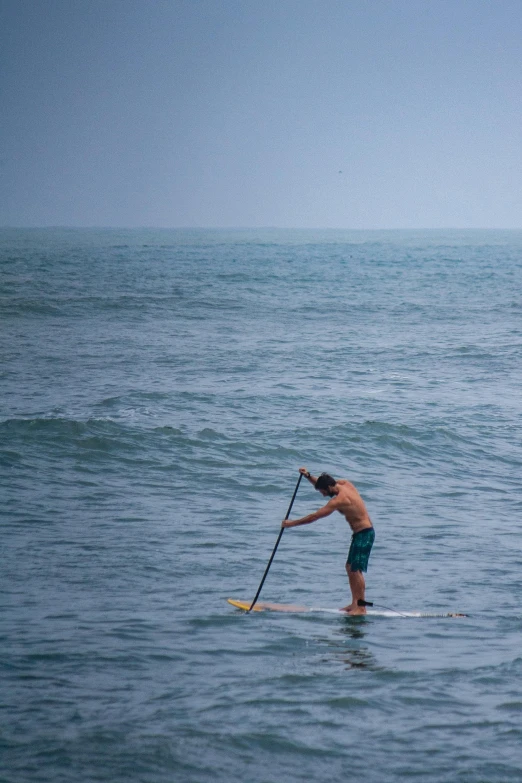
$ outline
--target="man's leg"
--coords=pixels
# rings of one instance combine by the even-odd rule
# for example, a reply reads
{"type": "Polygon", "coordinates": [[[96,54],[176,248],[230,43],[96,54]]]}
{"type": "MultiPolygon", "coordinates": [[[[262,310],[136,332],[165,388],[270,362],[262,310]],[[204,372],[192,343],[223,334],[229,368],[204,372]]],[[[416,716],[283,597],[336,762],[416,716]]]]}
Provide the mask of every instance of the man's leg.
{"type": "Polygon", "coordinates": [[[355,608],[356,604],[356,600],[354,597],[352,585],[351,580],[351,568],[349,563],[347,562],[345,566],[352,594],[352,602],[348,605],[342,608],[342,611],[351,612],[355,608]]]}
{"type": "Polygon", "coordinates": [[[362,571],[352,571],[350,564],[346,563],[346,569],[352,596],[352,601],[350,605],[344,608],[344,611],[354,614],[366,614],[366,609],[363,605],[361,608],[358,604],[359,599],[365,600],[365,580],[362,571]]]}

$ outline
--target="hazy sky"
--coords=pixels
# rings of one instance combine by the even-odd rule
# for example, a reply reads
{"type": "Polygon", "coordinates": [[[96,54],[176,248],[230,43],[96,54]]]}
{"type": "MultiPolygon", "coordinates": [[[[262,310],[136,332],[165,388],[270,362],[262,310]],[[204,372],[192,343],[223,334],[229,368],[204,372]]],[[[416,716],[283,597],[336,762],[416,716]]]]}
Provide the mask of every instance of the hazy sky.
{"type": "Polygon", "coordinates": [[[0,226],[268,226],[361,228],[428,227],[522,227],[522,0],[0,0],[0,226]]]}

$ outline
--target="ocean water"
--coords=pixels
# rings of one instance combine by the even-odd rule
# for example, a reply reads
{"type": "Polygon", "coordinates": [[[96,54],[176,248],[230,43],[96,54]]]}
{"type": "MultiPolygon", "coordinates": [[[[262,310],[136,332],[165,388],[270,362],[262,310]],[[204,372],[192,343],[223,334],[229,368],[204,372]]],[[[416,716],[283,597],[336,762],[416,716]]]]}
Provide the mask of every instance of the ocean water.
{"type": "MultiPolygon", "coordinates": [[[[432,781],[436,783],[499,783],[522,779],[522,232],[468,231],[404,232],[4,229],[0,231],[0,497],[2,560],[0,583],[0,780],[4,783],[295,783],[432,781]],[[399,611],[466,612],[464,619],[349,618],[333,614],[242,613],[226,603],[227,597],[251,599],[260,582],[302,466],[353,480],[366,501],[377,535],[367,577],[367,599],[399,611]]],[[[285,531],[263,590],[261,599],[335,608],[350,600],[344,567],[351,533],[337,514],[307,527],[285,531]]],[[[310,513],[323,500],[303,481],[291,515],[310,513]]]]}

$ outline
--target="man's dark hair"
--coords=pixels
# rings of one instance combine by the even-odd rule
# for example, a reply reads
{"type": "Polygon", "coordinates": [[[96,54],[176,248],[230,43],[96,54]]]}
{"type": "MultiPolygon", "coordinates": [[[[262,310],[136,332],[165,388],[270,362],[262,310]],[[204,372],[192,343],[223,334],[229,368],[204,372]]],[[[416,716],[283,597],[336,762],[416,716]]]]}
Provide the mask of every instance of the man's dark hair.
{"type": "Polygon", "coordinates": [[[315,484],[315,489],[319,490],[328,491],[330,487],[332,487],[336,484],[336,480],[330,475],[326,473],[322,473],[318,478],[315,484]]]}

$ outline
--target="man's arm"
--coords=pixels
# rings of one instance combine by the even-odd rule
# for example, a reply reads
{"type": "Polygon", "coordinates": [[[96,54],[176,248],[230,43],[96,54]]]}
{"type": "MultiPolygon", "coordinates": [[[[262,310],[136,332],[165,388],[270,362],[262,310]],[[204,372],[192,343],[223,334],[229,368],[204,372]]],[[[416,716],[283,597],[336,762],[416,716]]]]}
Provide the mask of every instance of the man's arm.
{"type": "Polygon", "coordinates": [[[312,523],[312,522],[330,515],[336,510],[336,500],[335,498],[331,500],[324,506],[313,513],[304,517],[294,520],[284,520],[281,527],[285,528],[294,527],[312,523]]]}

